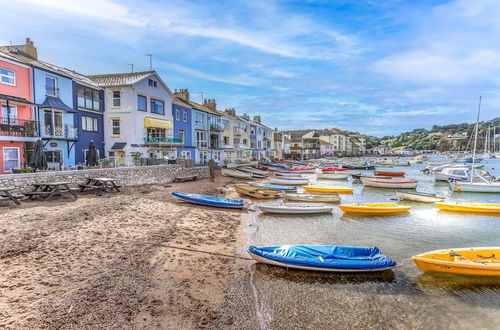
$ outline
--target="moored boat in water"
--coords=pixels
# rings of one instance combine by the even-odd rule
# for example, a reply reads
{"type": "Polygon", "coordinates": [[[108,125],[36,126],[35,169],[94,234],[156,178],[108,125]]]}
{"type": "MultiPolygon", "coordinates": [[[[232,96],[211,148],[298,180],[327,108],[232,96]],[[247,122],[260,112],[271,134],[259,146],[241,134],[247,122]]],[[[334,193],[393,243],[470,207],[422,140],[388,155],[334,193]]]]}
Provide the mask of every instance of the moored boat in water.
{"type": "Polygon", "coordinates": [[[383,271],[396,267],[396,262],[386,256],[376,247],[339,246],[327,245],[284,245],[282,246],[272,246],[260,247],[250,246],[247,251],[253,259],[258,262],[284,267],[304,270],[334,272],[366,272],[383,271]]]}
{"type": "Polygon", "coordinates": [[[399,177],[403,177],[405,174],[405,172],[401,172],[383,171],[375,170],[374,173],[374,175],[379,176],[399,177]]]}
{"type": "Polygon", "coordinates": [[[352,194],[353,192],[353,188],[344,186],[304,186],[303,189],[308,192],[313,193],[341,193],[352,194]]]}
{"type": "Polygon", "coordinates": [[[343,172],[338,173],[332,172],[328,173],[318,173],[317,175],[317,179],[322,179],[339,180],[343,180],[348,179],[349,175],[349,173],[343,172]]]}
{"type": "Polygon", "coordinates": [[[354,203],[350,204],[342,204],[338,206],[344,212],[348,213],[369,214],[389,214],[405,212],[409,211],[411,208],[411,206],[400,205],[396,203],[354,203]]]}
{"type": "Polygon", "coordinates": [[[412,257],[412,259],[418,267],[425,272],[435,272],[462,275],[491,276],[500,276],[500,247],[474,247],[472,248],[462,248],[438,250],[424,253],[412,257]]]}
{"type": "Polygon", "coordinates": [[[323,204],[297,203],[280,203],[276,204],[262,204],[258,206],[261,211],[265,213],[288,214],[308,214],[325,213],[329,213],[333,212],[333,207],[329,205],[323,204]]]}
{"type": "Polygon", "coordinates": [[[192,203],[209,206],[231,208],[243,208],[244,204],[243,200],[239,199],[231,199],[212,195],[198,194],[194,193],[176,192],[172,192],[171,195],[189,202],[192,203]]]}
{"type": "Polygon", "coordinates": [[[274,177],[270,178],[269,183],[273,184],[286,185],[305,185],[309,183],[309,179],[305,178],[289,177],[274,177]]]}
{"type": "Polygon", "coordinates": [[[419,192],[397,191],[396,193],[398,200],[403,200],[421,202],[432,203],[436,202],[440,202],[444,200],[444,197],[438,196],[435,194],[420,192],[419,192]]]}
{"type": "Polygon", "coordinates": [[[410,179],[393,179],[379,178],[365,177],[361,177],[361,180],[364,185],[368,187],[386,188],[397,189],[415,189],[418,183],[416,180],[410,179]]]}
{"type": "Polygon", "coordinates": [[[285,200],[290,201],[310,202],[319,203],[336,203],[340,202],[340,196],[337,194],[319,194],[297,193],[285,193],[284,196],[285,200]]]}
{"type": "Polygon", "coordinates": [[[500,214],[500,203],[477,203],[455,202],[436,202],[435,205],[441,210],[462,212],[477,213],[491,213],[500,214]]]}

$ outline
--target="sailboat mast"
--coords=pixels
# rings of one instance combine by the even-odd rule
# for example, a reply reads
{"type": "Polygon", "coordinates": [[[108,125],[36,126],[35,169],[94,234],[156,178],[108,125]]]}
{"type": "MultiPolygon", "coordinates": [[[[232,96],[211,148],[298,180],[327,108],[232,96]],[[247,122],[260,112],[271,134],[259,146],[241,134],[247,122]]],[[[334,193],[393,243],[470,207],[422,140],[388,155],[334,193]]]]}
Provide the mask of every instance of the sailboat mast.
{"type": "Polygon", "coordinates": [[[473,182],[475,171],[475,161],[477,142],[478,133],[479,123],[480,114],[481,104],[481,97],[480,95],[479,102],[478,111],[477,115],[476,126],[474,142],[473,155],[472,160],[471,179],[471,183],[473,182]]]}

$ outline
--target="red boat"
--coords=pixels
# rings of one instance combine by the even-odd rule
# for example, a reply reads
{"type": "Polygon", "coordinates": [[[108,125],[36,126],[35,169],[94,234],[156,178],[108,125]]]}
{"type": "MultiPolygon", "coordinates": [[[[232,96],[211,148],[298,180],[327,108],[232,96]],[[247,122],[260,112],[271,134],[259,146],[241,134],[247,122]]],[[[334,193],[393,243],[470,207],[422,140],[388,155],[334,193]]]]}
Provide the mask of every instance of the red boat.
{"type": "Polygon", "coordinates": [[[400,172],[382,171],[376,171],[378,170],[374,171],[374,175],[381,176],[401,177],[403,177],[405,174],[405,172],[400,172]]]}
{"type": "Polygon", "coordinates": [[[341,171],[345,171],[348,169],[344,168],[328,167],[327,168],[323,168],[322,171],[325,172],[341,171]]]}
{"type": "Polygon", "coordinates": [[[291,171],[308,171],[315,170],[315,168],[313,167],[294,167],[288,170],[291,171]]]}
{"type": "Polygon", "coordinates": [[[252,166],[253,168],[266,171],[269,170],[269,167],[268,167],[261,165],[256,165],[252,166]]]}

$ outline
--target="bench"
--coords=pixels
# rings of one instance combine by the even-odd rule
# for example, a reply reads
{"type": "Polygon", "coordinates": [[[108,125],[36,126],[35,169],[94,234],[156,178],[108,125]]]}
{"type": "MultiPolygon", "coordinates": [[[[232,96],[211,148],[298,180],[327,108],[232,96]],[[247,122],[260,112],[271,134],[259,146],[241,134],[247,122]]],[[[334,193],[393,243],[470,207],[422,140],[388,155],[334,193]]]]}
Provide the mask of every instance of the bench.
{"type": "Polygon", "coordinates": [[[187,175],[183,176],[176,176],[174,182],[181,182],[192,181],[196,181],[198,177],[198,175],[187,175]]]}

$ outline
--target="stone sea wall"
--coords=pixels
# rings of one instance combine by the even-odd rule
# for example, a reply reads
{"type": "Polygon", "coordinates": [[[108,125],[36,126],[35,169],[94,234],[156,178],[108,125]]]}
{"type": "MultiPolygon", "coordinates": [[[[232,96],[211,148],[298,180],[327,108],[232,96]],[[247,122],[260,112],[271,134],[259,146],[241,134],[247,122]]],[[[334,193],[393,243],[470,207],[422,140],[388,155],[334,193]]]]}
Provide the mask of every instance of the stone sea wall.
{"type": "Polygon", "coordinates": [[[96,169],[45,172],[22,174],[0,175],[0,188],[4,188],[11,189],[15,192],[19,193],[32,190],[32,183],[57,182],[70,182],[71,186],[75,187],[89,177],[103,177],[117,179],[119,184],[123,186],[128,186],[148,184],[164,184],[172,182],[177,176],[196,175],[200,178],[205,178],[209,177],[209,172],[208,167],[184,167],[181,165],[157,165],[153,166],[131,167],[96,169]]]}

